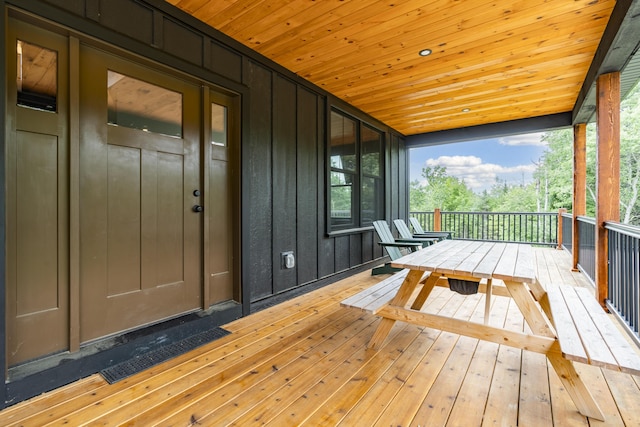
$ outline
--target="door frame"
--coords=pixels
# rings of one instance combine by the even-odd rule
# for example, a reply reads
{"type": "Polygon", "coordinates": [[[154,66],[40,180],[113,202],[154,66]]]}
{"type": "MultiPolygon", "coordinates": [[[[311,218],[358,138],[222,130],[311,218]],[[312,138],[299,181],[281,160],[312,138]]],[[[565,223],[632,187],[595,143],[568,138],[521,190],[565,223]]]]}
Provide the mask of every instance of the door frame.
{"type": "MultiPolygon", "coordinates": [[[[201,66],[196,66],[167,53],[154,45],[137,42],[131,43],[132,39],[105,27],[97,21],[85,19],[42,2],[15,6],[0,0],[4,19],[0,19],[0,31],[6,35],[9,16],[69,36],[69,77],[77,82],[79,75],[79,43],[87,43],[124,57],[143,61],[154,66],[160,66],[176,74],[235,96],[238,104],[238,152],[234,168],[238,195],[235,210],[239,226],[236,232],[235,250],[237,263],[236,287],[240,294],[240,304],[216,309],[219,325],[247,315],[251,312],[249,283],[245,283],[242,277],[248,277],[251,236],[243,231],[249,229],[250,217],[242,211],[242,206],[248,206],[251,195],[248,181],[242,179],[241,171],[248,170],[250,164],[246,152],[251,132],[250,121],[250,89],[245,82],[246,77],[235,79],[216,72],[209,62],[211,54],[205,46],[205,60],[201,66]]],[[[79,336],[79,202],[79,134],[79,96],[78,85],[70,84],[69,89],[69,204],[70,227],[69,233],[70,351],[76,352],[80,349],[79,336]]],[[[70,360],[62,366],[49,368],[34,375],[12,379],[0,388],[0,402],[18,402],[98,371],[104,367],[105,357],[110,357],[108,351],[104,353],[89,354],[77,360],[70,360]]],[[[0,374],[8,380],[10,373],[7,365],[6,316],[0,316],[0,374]]],[[[6,186],[0,186],[0,241],[4,241],[6,234],[6,186]]],[[[0,306],[6,311],[6,281],[4,275],[0,275],[0,306]]],[[[5,245],[0,245],[0,271],[6,271],[6,253],[5,245]]],[[[0,103],[1,127],[6,130],[6,103],[0,103]]],[[[4,150],[0,150],[0,173],[4,179],[6,160],[4,150]]],[[[246,69],[252,60],[242,54],[240,69],[246,69]]],[[[4,61],[7,53],[5,43],[0,43],[0,54],[4,61]]],[[[6,85],[0,85],[0,94],[6,99],[6,85]]],[[[7,74],[6,67],[2,67],[2,79],[6,82],[7,74]]],[[[130,345],[134,346],[138,341],[131,341],[130,345]]],[[[0,404],[2,409],[7,404],[0,404]]]]}
{"type": "MultiPolygon", "coordinates": [[[[1,20],[0,29],[7,29],[8,17],[32,24],[42,22],[44,28],[67,36],[69,44],[68,56],[69,90],[68,110],[69,126],[68,132],[69,138],[69,242],[69,352],[77,352],[81,349],[80,332],[80,227],[79,223],[80,209],[80,90],[79,85],[80,63],[80,45],[84,44],[117,55],[126,60],[133,60],[140,65],[154,67],[171,76],[200,85],[204,94],[214,91],[230,98],[234,111],[230,131],[235,136],[232,180],[235,193],[233,210],[236,221],[234,225],[234,300],[237,304],[231,312],[239,313],[231,317],[236,318],[249,314],[250,310],[248,285],[242,281],[247,246],[243,240],[246,217],[242,212],[242,201],[245,197],[241,174],[244,166],[242,153],[249,130],[247,106],[248,88],[231,82],[214,73],[201,69],[207,77],[192,75],[180,70],[180,63],[171,64],[172,60],[158,61],[151,57],[144,57],[135,52],[122,49],[102,40],[97,40],[34,16],[27,16],[11,8],[5,10],[5,19],[1,20]]],[[[1,323],[4,338],[0,350],[0,362],[6,379],[8,371],[6,333],[6,316],[2,316],[1,323]]],[[[0,211],[0,238],[4,240],[6,231],[6,191],[3,185],[1,190],[0,211]]],[[[199,179],[204,188],[208,171],[208,144],[201,144],[202,156],[199,174],[199,179]]],[[[6,282],[4,276],[0,280],[0,303],[6,308],[6,282]]],[[[207,268],[204,262],[202,267],[201,292],[206,289],[207,268]]],[[[5,151],[0,149],[0,173],[5,174],[5,151]]],[[[0,260],[0,268],[4,269],[6,261],[6,248],[2,244],[0,260]]],[[[206,255],[206,231],[201,240],[201,256],[206,255]]],[[[6,137],[6,104],[2,102],[1,109],[6,137]]],[[[208,97],[201,98],[201,110],[207,106],[208,97]]],[[[5,59],[7,52],[4,42],[1,53],[5,59]]],[[[0,92],[6,96],[6,85],[2,85],[0,92]]],[[[207,134],[201,129],[201,140],[207,134]]],[[[205,306],[203,297],[203,311],[211,308],[205,306]]],[[[205,225],[210,219],[205,215],[205,225]]],[[[6,68],[2,74],[6,80],[6,68]]],[[[203,127],[206,121],[201,121],[203,127]]]]}

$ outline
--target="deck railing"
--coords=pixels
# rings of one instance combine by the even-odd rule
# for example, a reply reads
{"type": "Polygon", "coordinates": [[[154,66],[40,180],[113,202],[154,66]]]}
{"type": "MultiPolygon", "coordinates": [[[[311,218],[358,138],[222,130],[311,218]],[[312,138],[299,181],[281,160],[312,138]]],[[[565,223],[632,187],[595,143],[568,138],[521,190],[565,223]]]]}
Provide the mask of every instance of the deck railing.
{"type": "Polygon", "coordinates": [[[440,215],[441,230],[452,231],[457,239],[512,242],[521,243],[525,242],[537,245],[556,246],[558,242],[558,213],[508,212],[443,212],[411,212],[410,216],[416,217],[425,230],[433,230],[436,215],[440,215]]]}
{"type": "Polygon", "coordinates": [[[607,306],[611,312],[617,315],[623,320],[623,324],[628,327],[639,343],[640,309],[640,227],[626,225],[608,221],[605,225],[608,236],[609,270],[608,276],[608,295],[607,306]]]}
{"type": "MultiPolygon", "coordinates": [[[[411,212],[409,215],[417,218],[425,230],[433,230],[436,223],[441,223],[440,229],[452,231],[457,239],[515,242],[525,242],[537,245],[556,246],[560,240],[563,248],[571,253],[577,249],[572,247],[572,215],[564,213],[500,213],[478,212],[437,212],[411,212]],[[558,217],[562,218],[561,230],[558,230],[558,217]]],[[[640,346],[640,227],[625,225],[613,222],[606,222],[608,236],[609,248],[608,270],[609,280],[607,307],[617,317],[640,346]]],[[[577,221],[578,242],[578,267],[592,283],[595,283],[596,257],[595,252],[596,224],[593,218],[578,216],[577,221]]]]}
{"type": "Polygon", "coordinates": [[[410,212],[410,216],[416,218],[422,226],[424,230],[430,231],[434,231],[434,212],[410,212]]]}
{"type": "MultiPolygon", "coordinates": [[[[593,285],[595,282],[595,270],[596,266],[595,247],[595,219],[588,217],[578,216],[578,238],[579,242],[578,255],[578,269],[584,273],[593,285]]],[[[572,240],[572,214],[563,214],[563,222],[562,230],[563,242],[562,247],[570,253],[573,253],[572,240]]]]}
{"type": "Polygon", "coordinates": [[[561,215],[563,219],[562,224],[562,228],[561,232],[562,238],[562,248],[566,250],[570,253],[573,253],[572,246],[572,214],[562,213],[561,215]]]}

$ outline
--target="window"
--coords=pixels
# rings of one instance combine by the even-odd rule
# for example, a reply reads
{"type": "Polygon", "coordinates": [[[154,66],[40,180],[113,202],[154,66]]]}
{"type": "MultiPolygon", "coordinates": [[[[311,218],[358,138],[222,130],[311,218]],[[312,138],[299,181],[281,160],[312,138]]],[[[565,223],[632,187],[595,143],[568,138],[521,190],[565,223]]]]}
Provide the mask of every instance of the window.
{"type": "Polygon", "coordinates": [[[112,71],[108,69],[107,91],[108,95],[108,121],[110,125],[120,126],[177,137],[182,137],[182,94],[112,71]]]}
{"type": "Polygon", "coordinates": [[[330,145],[329,149],[330,163],[330,189],[328,197],[329,201],[330,231],[363,227],[384,216],[383,141],[383,136],[381,132],[356,120],[336,111],[332,111],[330,123],[330,145]]]}
{"type": "Polygon", "coordinates": [[[31,108],[43,111],[57,112],[57,52],[26,42],[18,40],[16,48],[17,62],[17,105],[24,107],[31,108]]]}
{"type": "Polygon", "coordinates": [[[211,144],[224,147],[227,145],[227,107],[212,102],[211,107],[211,144]]]}

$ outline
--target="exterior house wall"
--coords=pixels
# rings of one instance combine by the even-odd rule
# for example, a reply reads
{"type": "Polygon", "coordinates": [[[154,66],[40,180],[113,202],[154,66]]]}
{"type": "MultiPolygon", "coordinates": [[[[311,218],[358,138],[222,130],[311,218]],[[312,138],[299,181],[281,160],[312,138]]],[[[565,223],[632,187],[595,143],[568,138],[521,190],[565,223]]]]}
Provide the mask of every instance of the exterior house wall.
{"type": "MultiPolygon", "coordinates": [[[[4,10],[20,10],[38,19],[43,18],[55,25],[67,28],[79,37],[89,37],[174,69],[200,80],[241,95],[241,117],[240,206],[240,274],[241,308],[236,315],[245,315],[266,305],[289,298],[307,290],[327,284],[353,272],[368,268],[384,255],[371,228],[328,234],[325,202],[328,184],[326,143],[328,128],[327,118],[330,107],[338,108],[385,133],[385,212],[387,219],[406,217],[408,206],[407,154],[403,137],[387,127],[281,67],[160,0],[0,0],[4,10]],[[296,268],[284,269],[281,265],[281,252],[293,251],[296,258],[296,268]]],[[[3,390],[5,401],[29,397],[24,390],[37,383],[55,387],[58,382],[44,378],[22,386],[10,383],[3,390]]],[[[74,374],[51,371],[50,377],[68,377],[74,374]]],[[[4,197],[0,197],[0,216],[4,216],[4,197]]],[[[6,293],[3,275],[1,280],[3,304],[6,293]]],[[[1,358],[5,357],[6,348],[2,339],[1,358]]],[[[4,182],[4,162],[1,156],[0,166],[4,182]]],[[[0,237],[4,236],[4,224],[0,229],[0,237]]]]}

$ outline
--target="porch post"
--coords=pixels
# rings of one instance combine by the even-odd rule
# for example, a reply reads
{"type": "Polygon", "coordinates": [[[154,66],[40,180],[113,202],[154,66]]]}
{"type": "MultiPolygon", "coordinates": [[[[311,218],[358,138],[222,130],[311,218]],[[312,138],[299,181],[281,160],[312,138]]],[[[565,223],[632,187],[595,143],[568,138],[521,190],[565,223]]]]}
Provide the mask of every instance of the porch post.
{"type": "Polygon", "coordinates": [[[586,215],[586,123],[579,123],[574,126],[573,169],[573,191],[572,212],[573,216],[572,221],[572,243],[573,271],[578,271],[579,256],[580,246],[579,248],[578,217],[586,215]]]}
{"type": "Polygon", "coordinates": [[[440,231],[442,230],[441,225],[441,212],[440,208],[434,208],[434,223],[433,227],[434,231],[440,231]]]}
{"type": "Polygon", "coordinates": [[[596,267],[595,271],[596,293],[597,300],[603,305],[608,296],[608,241],[604,221],[619,221],[620,217],[619,199],[620,169],[620,71],[601,75],[597,78],[597,104],[596,109],[597,119],[596,178],[596,233],[595,246],[596,267]]]}
{"type": "Polygon", "coordinates": [[[561,208],[558,210],[557,225],[557,244],[556,249],[558,250],[562,250],[562,247],[564,243],[563,240],[563,214],[567,213],[567,208],[561,208]]]}

